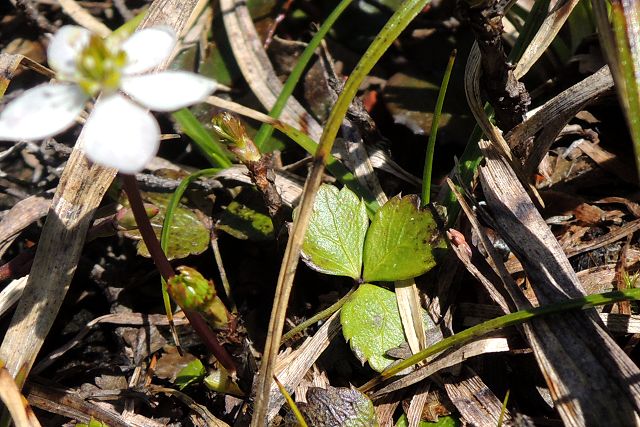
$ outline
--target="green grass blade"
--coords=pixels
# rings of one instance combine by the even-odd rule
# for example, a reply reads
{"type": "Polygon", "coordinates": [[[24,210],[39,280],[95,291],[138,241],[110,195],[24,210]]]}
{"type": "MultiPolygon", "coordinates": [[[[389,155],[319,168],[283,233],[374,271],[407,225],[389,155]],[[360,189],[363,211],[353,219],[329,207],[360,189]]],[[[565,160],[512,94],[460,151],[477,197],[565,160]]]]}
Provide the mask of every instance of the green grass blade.
{"type": "Polygon", "coordinates": [[[358,63],[347,81],[332,110],[315,154],[314,163],[307,180],[303,193],[298,215],[293,224],[279,276],[269,326],[269,331],[263,353],[264,358],[260,370],[260,378],[255,386],[256,397],[254,409],[254,418],[251,423],[252,427],[257,427],[265,422],[270,391],[270,383],[274,370],[286,314],[286,310],[297,266],[303,239],[307,229],[315,196],[321,183],[324,165],[329,157],[337,132],[360,85],[369,72],[392,43],[430,0],[406,0],[387,22],[358,63]]]}
{"type": "Polygon", "coordinates": [[[603,0],[594,0],[593,3],[598,25],[601,41],[627,121],[634,147],[637,171],[640,173],[640,48],[638,40],[640,39],[640,5],[637,1],[619,0],[612,0],[610,10],[611,28],[609,24],[606,5],[603,0]]]}
{"type": "Polygon", "coordinates": [[[432,167],[438,128],[440,118],[448,85],[455,60],[456,54],[456,49],[451,54],[446,68],[438,95],[434,111],[431,129],[428,141],[423,172],[422,194],[421,201],[423,207],[430,203],[430,195],[432,176],[432,167]]]}
{"type": "MultiPolygon", "coordinates": [[[[319,45],[333,25],[342,13],[353,0],[342,0],[327,18],[304,50],[284,85],[280,93],[269,114],[269,117],[278,118],[286,105],[287,101],[293,92],[303,73],[319,45]]],[[[273,129],[269,124],[263,124],[260,128],[254,139],[255,144],[261,151],[264,144],[271,136],[273,129]]]]}
{"type": "Polygon", "coordinates": [[[325,158],[329,155],[338,131],[352,101],[356,95],[358,88],[364,79],[393,42],[408,25],[427,4],[430,0],[406,0],[391,17],[377,36],[351,73],[331,112],[326,125],[316,154],[320,157],[325,158]]]}
{"type": "MultiPolygon", "coordinates": [[[[346,186],[364,200],[368,212],[371,217],[380,207],[374,195],[366,188],[361,185],[353,174],[337,159],[333,155],[329,154],[325,161],[325,165],[328,171],[340,182],[346,186]]],[[[277,122],[273,126],[282,132],[309,153],[313,155],[318,148],[318,144],[306,134],[292,127],[281,122],[277,122]]]]}
{"type": "Polygon", "coordinates": [[[282,383],[278,380],[275,375],[273,378],[277,385],[280,391],[293,413],[297,421],[299,427],[308,427],[308,425],[302,414],[297,406],[295,402],[282,383]]]}
{"type": "Polygon", "coordinates": [[[595,306],[610,304],[625,300],[640,300],[640,287],[632,289],[622,290],[590,295],[583,297],[571,299],[561,302],[519,311],[495,318],[484,322],[448,337],[418,353],[404,360],[384,371],[380,375],[361,387],[361,391],[366,391],[385,380],[397,374],[405,369],[425,360],[429,357],[452,347],[465,344],[477,338],[505,327],[522,324],[534,318],[564,312],[570,310],[591,308],[595,306]]]}
{"type": "Polygon", "coordinates": [[[202,153],[213,166],[219,168],[229,168],[233,163],[229,160],[221,142],[214,137],[197,119],[190,110],[184,108],[172,114],[173,118],[178,122],[185,134],[191,138],[202,153]]]}

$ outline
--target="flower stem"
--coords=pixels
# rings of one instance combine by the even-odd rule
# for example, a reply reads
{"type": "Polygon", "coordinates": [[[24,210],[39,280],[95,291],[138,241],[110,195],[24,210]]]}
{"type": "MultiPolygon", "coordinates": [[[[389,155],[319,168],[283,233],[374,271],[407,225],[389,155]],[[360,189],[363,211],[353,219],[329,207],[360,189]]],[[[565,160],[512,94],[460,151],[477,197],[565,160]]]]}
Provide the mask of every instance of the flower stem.
{"type": "MultiPolygon", "coordinates": [[[[158,270],[166,282],[174,276],[175,272],[164,253],[148,219],[142,200],[135,176],[126,174],[121,174],[121,179],[137,224],[141,235],[158,270]]],[[[233,376],[235,376],[236,370],[235,364],[231,356],[217,340],[215,336],[201,315],[194,311],[183,309],[184,313],[192,326],[207,347],[214,355],[225,369],[233,376]]]]}

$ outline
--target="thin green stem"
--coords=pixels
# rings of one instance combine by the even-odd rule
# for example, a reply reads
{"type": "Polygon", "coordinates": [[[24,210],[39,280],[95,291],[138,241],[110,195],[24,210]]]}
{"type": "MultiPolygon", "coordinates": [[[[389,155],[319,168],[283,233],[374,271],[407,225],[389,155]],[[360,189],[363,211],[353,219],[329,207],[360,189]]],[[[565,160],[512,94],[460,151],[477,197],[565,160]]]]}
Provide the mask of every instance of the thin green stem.
{"type": "MultiPolygon", "coordinates": [[[[289,98],[293,92],[303,73],[321,42],[338,18],[353,0],[342,0],[330,14],[306,47],[301,55],[284,85],[280,93],[269,114],[270,117],[278,119],[284,109],[289,98]]],[[[267,124],[262,124],[254,139],[256,146],[262,151],[265,143],[271,136],[273,131],[273,127],[267,124]]]]}
{"type": "Polygon", "coordinates": [[[286,401],[294,415],[297,421],[297,425],[300,427],[309,427],[305,419],[294,401],[291,396],[282,383],[281,383],[274,374],[273,378],[286,401]]]}
{"type": "Polygon", "coordinates": [[[498,420],[497,427],[502,427],[503,422],[505,413],[506,413],[507,407],[508,402],[510,394],[510,390],[507,390],[504,400],[503,399],[500,415],[498,420]]]}
{"type": "Polygon", "coordinates": [[[523,310],[492,319],[445,338],[439,342],[387,369],[378,376],[361,387],[361,391],[368,391],[385,380],[397,374],[405,369],[423,361],[429,357],[455,346],[463,345],[477,338],[508,326],[519,325],[535,318],[559,313],[570,310],[591,308],[595,306],[610,304],[625,300],[640,300],[640,288],[629,289],[590,295],[540,307],[523,310]]]}
{"type": "Polygon", "coordinates": [[[310,318],[295,327],[282,336],[282,341],[283,343],[294,337],[294,336],[303,331],[307,328],[316,323],[329,317],[339,310],[354,292],[356,288],[354,286],[348,293],[333,304],[327,308],[319,312],[310,318]]]}
{"type": "Polygon", "coordinates": [[[451,53],[447,65],[439,91],[433,116],[432,123],[425,156],[425,162],[423,172],[422,197],[422,206],[424,207],[430,203],[430,198],[434,152],[440,118],[448,85],[455,60],[456,54],[455,48],[451,53]]]}

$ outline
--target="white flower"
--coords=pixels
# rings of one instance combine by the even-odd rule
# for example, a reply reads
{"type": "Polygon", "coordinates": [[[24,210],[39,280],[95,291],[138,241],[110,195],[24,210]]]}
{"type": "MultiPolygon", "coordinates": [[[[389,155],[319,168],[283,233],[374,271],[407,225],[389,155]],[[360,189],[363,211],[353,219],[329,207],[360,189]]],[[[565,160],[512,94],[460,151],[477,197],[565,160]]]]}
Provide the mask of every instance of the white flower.
{"type": "Polygon", "coordinates": [[[0,140],[37,140],[52,136],[69,128],[89,99],[102,94],[85,124],[85,153],[93,162],[116,168],[125,173],[134,173],[143,169],[146,163],[157,153],[161,132],[157,122],[147,109],[164,112],[176,110],[204,100],[216,87],[216,81],[189,72],[177,71],[149,72],[168,58],[176,43],[176,36],[172,29],[164,27],[142,29],[120,44],[110,38],[102,39],[82,27],[64,26],[53,36],[47,51],[49,65],[56,72],[57,82],[33,87],[4,108],[0,116],[0,140]]]}

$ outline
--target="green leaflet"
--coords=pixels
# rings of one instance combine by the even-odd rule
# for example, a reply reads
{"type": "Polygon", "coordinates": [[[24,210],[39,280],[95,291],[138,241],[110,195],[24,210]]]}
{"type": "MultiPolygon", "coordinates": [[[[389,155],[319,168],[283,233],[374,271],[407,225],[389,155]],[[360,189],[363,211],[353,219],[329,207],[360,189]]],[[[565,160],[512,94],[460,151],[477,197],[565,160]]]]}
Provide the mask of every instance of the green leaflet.
{"type": "Polygon", "coordinates": [[[418,207],[419,203],[418,197],[414,195],[409,195],[401,198],[397,196],[391,199],[377,211],[367,233],[364,248],[364,267],[363,278],[365,282],[376,281],[392,281],[408,279],[422,275],[436,265],[432,246],[439,243],[437,226],[432,214],[428,209],[422,210],[418,207]]]}
{"type": "Polygon", "coordinates": [[[363,246],[368,224],[368,218],[364,202],[357,197],[355,193],[345,187],[341,190],[329,185],[322,185],[319,190],[314,203],[312,215],[302,248],[304,260],[311,267],[325,274],[347,276],[357,280],[360,276],[362,263],[363,246]]]}
{"type": "Polygon", "coordinates": [[[399,346],[406,341],[394,292],[385,289],[371,284],[362,284],[342,308],[340,316],[344,336],[350,343],[351,348],[355,355],[362,363],[367,362],[374,370],[381,372],[394,360],[384,354],[389,350],[399,346]]]}
{"type": "MultiPolygon", "coordinates": [[[[168,244],[165,252],[169,260],[185,258],[190,255],[196,255],[205,251],[209,245],[209,230],[198,217],[195,211],[188,208],[180,203],[173,213],[173,220],[171,224],[171,229],[172,237],[168,244]]],[[[161,231],[167,205],[171,196],[170,194],[162,193],[143,193],[144,200],[150,202],[159,208],[159,213],[151,219],[151,223],[158,238],[160,238],[161,231]]],[[[148,250],[142,239],[138,243],[138,253],[143,256],[150,257],[148,250]]],[[[139,236],[139,232],[136,230],[126,232],[128,236],[139,236]]]]}
{"type": "Polygon", "coordinates": [[[175,380],[175,384],[182,390],[191,384],[201,382],[206,374],[206,370],[203,364],[199,359],[195,359],[189,363],[179,371],[177,375],[175,380]]]}

